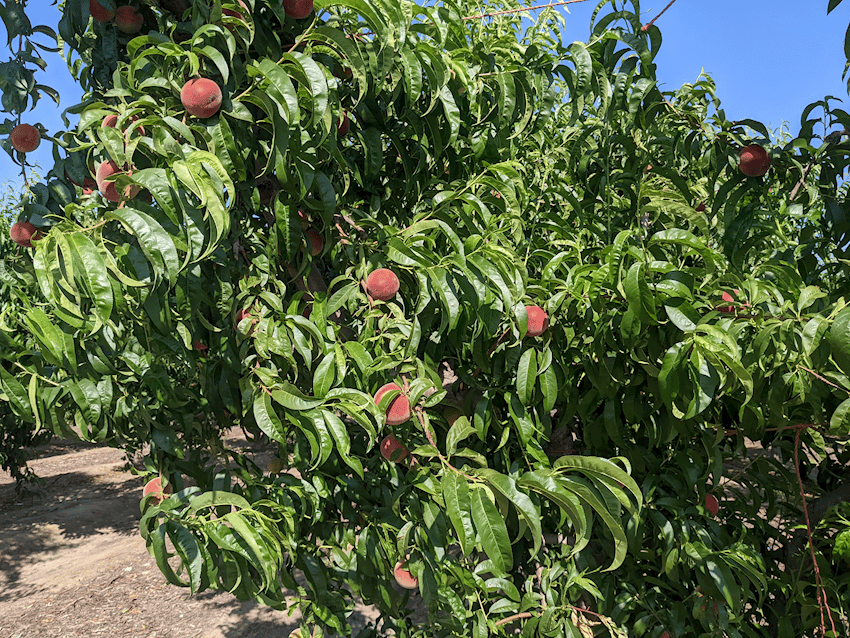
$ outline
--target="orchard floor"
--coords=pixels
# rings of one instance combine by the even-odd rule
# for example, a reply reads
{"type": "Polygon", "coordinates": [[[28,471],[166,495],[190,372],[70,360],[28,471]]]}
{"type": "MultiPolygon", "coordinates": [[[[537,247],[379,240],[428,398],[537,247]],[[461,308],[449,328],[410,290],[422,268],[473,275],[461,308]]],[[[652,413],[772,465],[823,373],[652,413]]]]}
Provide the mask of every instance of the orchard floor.
{"type": "MultiPolygon", "coordinates": [[[[13,481],[9,475],[0,471],[0,638],[98,638],[286,638],[297,625],[297,617],[250,602],[240,602],[229,594],[207,592],[191,597],[187,590],[167,584],[147,550],[138,530],[142,481],[128,472],[126,457],[117,450],[78,442],[56,441],[40,450],[30,467],[46,481],[41,494],[16,500],[13,481]]],[[[350,619],[355,631],[377,617],[373,609],[359,606],[350,619]]],[[[252,447],[236,430],[228,443],[235,447],[252,447]]],[[[256,461],[263,467],[267,460],[258,450],[256,461]]]]}

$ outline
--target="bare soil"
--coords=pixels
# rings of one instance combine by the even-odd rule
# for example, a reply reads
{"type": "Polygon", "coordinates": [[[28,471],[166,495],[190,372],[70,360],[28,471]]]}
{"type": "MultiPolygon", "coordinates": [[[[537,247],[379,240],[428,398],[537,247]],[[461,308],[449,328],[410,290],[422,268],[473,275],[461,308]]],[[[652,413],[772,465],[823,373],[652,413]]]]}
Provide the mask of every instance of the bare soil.
{"type": "MultiPolygon", "coordinates": [[[[39,450],[30,467],[46,481],[40,494],[15,499],[14,482],[8,474],[0,471],[0,638],[48,637],[63,638],[121,637],[148,638],[286,638],[298,625],[297,611],[293,616],[250,602],[240,602],[228,593],[206,592],[190,597],[189,591],[166,583],[138,532],[143,480],[127,471],[129,464],[121,451],[84,443],[57,440],[39,450]]],[[[377,617],[373,609],[359,606],[349,620],[356,631],[377,617]]],[[[235,433],[227,442],[234,447],[251,448],[251,444],[235,433]]],[[[256,460],[263,468],[267,460],[258,450],[256,460]]]]}

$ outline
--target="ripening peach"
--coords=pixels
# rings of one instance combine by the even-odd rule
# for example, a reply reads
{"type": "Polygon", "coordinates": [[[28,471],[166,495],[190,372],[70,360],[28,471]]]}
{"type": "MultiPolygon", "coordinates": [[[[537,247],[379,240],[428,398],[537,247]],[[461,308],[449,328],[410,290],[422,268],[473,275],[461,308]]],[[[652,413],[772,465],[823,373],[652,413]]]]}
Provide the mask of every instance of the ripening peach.
{"type": "Polygon", "coordinates": [[[29,221],[18,221],[10,228],[10,236],[15,243],[26,248],[32,248],[32,242],[41,239],[42,235],[40,231],[29,221]]]}
{"type": "Polygon", "coordinates": [[[306,232],[310,243],[311,254],[314,258],[322,253],[324,245],[324,241],[321,235],[316,231],[311,229],[306,232]]]}
{"type": "Polygon", "coordinates": [[[102,22],[108,22],[116,15],[112,10],[108,9],[100,4],[95,0],[90,0],[89,7],[91,16],[96,20],[102,22]]]}
{"type": "Polygon", "coordinates": [[[539,306],[533,305],[525,306],[528,317],[528,326],[526,335],[532,337],[537,337],[541,335],[547,330],[549,323],[548,314],[539,306]]]}
{"type": "MultiPolygon", "coordinates": [[[[106,180],[117,173],[122,172],[113,160],[108,160],[103,162],[98,166],[95,177],[98,188],[104,197],[108,200],[114,202],[119,202],[122,198],[118,192],[115,183],[106,180]]],[[[140,185],[134,184],[125,187],[124,196],[127,199],[132,199],[136,197],[141,189],[140,185]]],[[[132,175],[132,170],[127,172],[132,175]]]]}
{"type": "Polygon", "coordinates": [[[170,485],[162,486],[162,477],[156,477],[146,483],[143,489],[143,498],[151,494],[151,503],[158,504],[164,500],[172,493],[172,489],[170,485]]]}
{"type": "Polygon", "coordinates": [[[394,435],[389,434],[381,441],[380,448],[381,455],[388,461],[399,463],[409,456],[408,450],[402,445],[394,435]]]}
{"type": "Polygon", "coordinates": [[[367,292],[372,298],[383,301],[387,301],[393,298],[399,289],[400,283],[398,278],[394,272],[388,269],[380,268],[370,273],[367,278],[366,283],[367,292]]]}
{"type": "Polygon", "coordinates": [[[410,571],[406,570],[401,562],[397,562],[394,568],[394,576],[397,583],[404,589],[413,590],[418,587],[418,580],[414,577],[410,571]]]}
{"type": "Polygon", "coordinates": [[[194,78],[185,83],[181,90],[180,98],[184,107],[190,114],[202,119],[211,117],[219,111],[222,101],[222,93],[220,87],[212,80],[205,78],[194,78]]]}
{"type": "Polygon", "coordinates": [[[283,0],[283,7],[287,16],[296,19],[302,19],[307,17],[313,12],[314,4],[313,0],[283,0]]]}
{"type": "MultiPolygon", "coordinates": [[[[222,8],[222,14],[230,16],[236,18],[240,20],[245,21],[245,17],[239,12],[235,10],[227,8],[222,8]]],[[[237,0],[238,4],[250,14],[250,8],[241,0],[237,0]]]]}
{"type": "Polygon", "coordinates": [[[765,149],[757,144],[752,144],[740,150],[739,157],[739,170],[748,177],[759,177],[764,175],[770,167],[771,159],[765,149]]]}
{"type": "Polygon", "coordinates": [[[344,110],[342,116],[338,119],[337,126],[337,131],[339,136],[344,136],[348,134],[350,130],[350,121],[348,113],[344,110]]]}
{"type": "MultiPolygon", "coordinates": [[[[412,414],[408,398],[400,393],[396,398],[392,400],[387,409],[386,416],[386,421],[388,425],[398,425],[410,419],[412,414]]],[[[401,388],[396,383],[388,383],[381,387],[374,396],[374,404],[378,405],[384,395],[391,391],[396,390],[400,392],[401,388]]]]}
{"type": "Polygon", "coordinates": [[[38,129],[30,124],[19,124],[13,128],[10,134],[10,142],[13,147],[20,152],[25,153],[34,151],[40,144],[41,135],[38,129]]]}
{"type": "Polygon", "coordinates": [[[719,501],[714,495],[710,494],[706,494],[705,499],[705,506],[708,511],[713,515],[717,515],[719,508],[719,501]]]}
{"type": "Polygon", "coordinates": [[[121,31],[128,34],[134,34],[140,32],[144,23],[144,19],[140,12],[134,7],[125,5],[118,8],[115,18],[116,27],[121,31]]]}
{"type": "Polygon", "coordinates": [[[270,474],[276,474],[280,473],[283,469],[283,464],[282,460],[278,457],[274,457],[269,460],[267,465],[267,469],[270,474]]]}

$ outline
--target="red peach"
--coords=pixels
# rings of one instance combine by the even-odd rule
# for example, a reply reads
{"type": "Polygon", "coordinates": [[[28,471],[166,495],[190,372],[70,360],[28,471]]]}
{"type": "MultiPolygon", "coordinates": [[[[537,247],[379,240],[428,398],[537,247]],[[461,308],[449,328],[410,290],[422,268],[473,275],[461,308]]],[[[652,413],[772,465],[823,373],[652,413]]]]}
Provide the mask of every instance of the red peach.
{"type": "Polygon", "coordinates": [[[537,337],[541,335],[547,330],[549,323],[548,314],[539,306],[533,305],[525,306],[528,317],[528,326],[526,335],[532,337],[537,337]]]}
{"type": "Polygon", "coordinates": [[[146,483],[143,489],[143,498],[152,494],[151,501],[154,504],[158,504],[164,500],[167,496],[172,493],[172,489],[170,485],[162,486],[162,477],[156,477],[146,483]]]}
{"type": "Polygon", "coordinates": [[[116,27],[121,31],[128,34],[134,34],[140,32],[144,23],[144,19],[140,12],[135,8],[131,6],[122,6],[117,9],[115,19],[116,27]]]}
{"type": "Polygon", "coordinates": [[[267,465],[267,469],[270,474],[277,474],[281,472],[283,468],[283,464],[282,460],[278,457],[274,457],[269,460],[267,465]]]}
{"type": "Polygon", "coordinates": [[[15,243],[26,248],[32,248],[32,242],[41,239],[42,235],[40,231],[29,221],[18,221],[10,228],[10,236],[15,243]]]}
{"type": "Polygon", "coordinates": [[[316,231],[311,229],[306,232],[308,237],[312,256],[315,257],[322,253],[324,245],[323,237],[316,231]]]}
{"type": "Polygon", "coordinates": [[[704,202],[700,202],[695,208],[696,212],[703,212],[706,210],[706,206],[704,202]]]}
{"type": "Polygon", "coordinates": [[[756,177],[763,176],[769,168],[771,163],[771,159],[764,148],[756,144],[752,144],[740,150],[739,157],[739,170],[748,177],[756,177]]]}
{"type": "Polygon", "coordinates": [[[313,12],[314,4],[313,0],[283,0],[283,6],[287,16],[296,19],[302,19],[308,16],[313,12]]]}
{"type": "Polygon", "coordinates": [[[397,583],[404,589],[413,590],[418,587],[418,581],[412,574],[412,573],[404,568],[401,562],[397,562],[394,568],[394,576],[397,583]]]}
{"type": "Polygon", "coordinates": [[[41,135],[38,129],[30,124],[19,124],[13,128],[10,134],[10,142],[13,147],[20,152],[25,153],[34,151],[40,144],[41,135]]]}
{"type": "Polygon", "coordinates": [[[91,16],[96,20],[102,22],[108,22],[116,15],[113,11],[102,6],[95,0],[90,0],[89,7],[91,16]]]}
{"type": "Polygon", "coordinates": [[[714,495],[710,494],[706,494],[705,499],[705,506],[708,511],[713,515],[717,515],[719,508],[719,504],[718,500],[714,495]]]}
{"type": "Polygon", "coordinates": [[[398,278],[394,272],[388,269],[380,268],[370,273],[366,280],[366,286],[368,294],[373,298],[378,300],[385,301],[391,300],[399,290],[400,283],[398,278]]]}
{"type": "Polygon", "coordinates": [[[222,95],[220,87],[212,80],[205,78],[194,78],[185,83],[181,90],[180,98],[184,107],[190,114],[202,119],[211,117],[217,113],[221,107],[222,95]]]}
{"type": "MultiPolygon", "coordinates": [[[[410,419],[412,414],[408,398],[401,393],[391,402],[387,409],[386,416],[386,421],[388,425],[398,425],[410,419]]],[[[389,392],[395,390],[401,391],[401,389],[396,383],[388,383],[381,387],[374,396],[374,401],[375,405],[379,404],[383,396],[389,392]]]]}
{"type": "Polygon", "coordinates": [[[348,134],[350,130],[350,120],[347,112],[343,111],[342,117],[339,118],[337,124],[337,131],[339,136],[344,136],[348,134]]]}
{"type": "MultiPolygon", "coordinates": [[[[118,192],[114,182],[108,182],[106,179],[117,173],[121,172],[116,163],[112,160],[108,160],[101,163],[98,167],[96,173],[96,182],[99,190],[107,200],[114,202],[119,202],[122,198],[118,192]]],[[[134,199],[141,189],[141,186],[133,184],[126,187],[124,191],[124,197],[127,199],[134,199]]],[[[132,170],[127,172],[132,175],[132,170]]]]}
{"type": "Polygon", "coordinates": [[[408,450],[402,445],[394,435],[389,434],[381,441],[380,448],[381,455],[388,461],[395,462],[397,463],[403,461],[409,454],[408,450]]]}

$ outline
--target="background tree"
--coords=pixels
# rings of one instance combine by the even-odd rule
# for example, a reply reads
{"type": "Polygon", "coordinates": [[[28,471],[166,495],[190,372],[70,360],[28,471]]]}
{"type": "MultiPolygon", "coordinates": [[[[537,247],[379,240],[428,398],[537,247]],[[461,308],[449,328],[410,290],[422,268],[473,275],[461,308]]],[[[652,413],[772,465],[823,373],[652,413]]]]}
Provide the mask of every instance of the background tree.
{"type": "MultiPolygon", "coordinates": [[[[497,5],[487,20],[463,2],[434,6],[355,0],[334,3],[168,2],[127,5],[67,0],[58,32],[85,95],[77,128],[52,138],[58,158],[45,183],[33,185],[19,213],[41,231],[30,254],[39,297],[17,296],[9,323],[28,350],[4,363],[5,405],[25,422],[144,453],[147,478],[160,477],[174,494],[144,497],[141,531],[166,578],[191,590],[220,589],[279,608],[300,606],[306,627],[345,633],[354,595],[380,608],[381,620],[368,635],[577,636],[588,632],[648,636],[792,636],[847,631],[848,577],[840,562],[850,557],[845,444],[850,427],[850,345],[843,176],[848,148],[841,135],[815,147],[816,125],[848,127],[848,115],[825,100],[806,109],[797,138],[775,140],[758,121],[727,122],[709,77],[666,94],[657,89],[653,59],[662,41],[657,26],[641,27],[639,2],[599,3],[588,42],[562,46],[558,18],[549,12],[525,32],[515,4],[497,5]],[[236,424],[277,452],[269,471],[222,445],[223,433],[236,424]],[[419,616],[411,612],[409,590],[421,601],[419,616]],[[740,165],[745,147],[758,165],[740,165]]],[[[22,69],[33,63],[28,37],[51,29],[30,26],[21,4],[6,3],[3,16],[22,69]]],[[[30,87],[3,107],[20,115],[38,89],[30,87]]]]}

